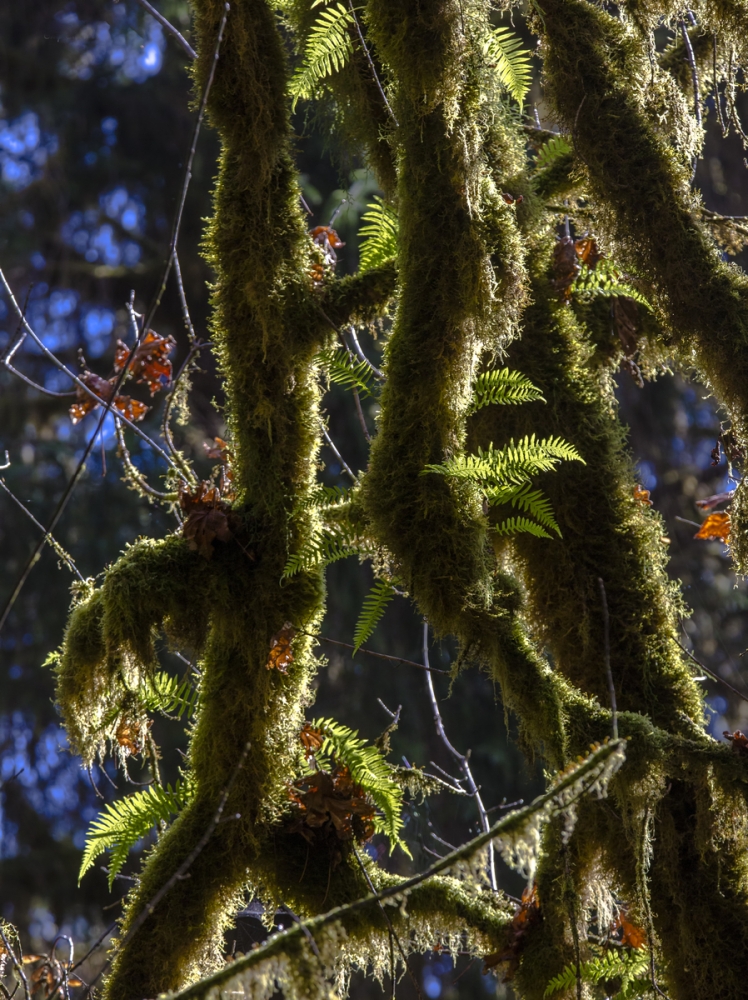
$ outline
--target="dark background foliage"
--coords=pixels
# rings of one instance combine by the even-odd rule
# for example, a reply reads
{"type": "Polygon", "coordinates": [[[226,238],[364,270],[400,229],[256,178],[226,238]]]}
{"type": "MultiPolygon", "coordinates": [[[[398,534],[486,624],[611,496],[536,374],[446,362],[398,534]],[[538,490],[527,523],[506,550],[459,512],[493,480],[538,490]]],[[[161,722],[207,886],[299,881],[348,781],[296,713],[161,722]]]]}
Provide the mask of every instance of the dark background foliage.
{"type": "MultiPolygon", "coordinates": [[[[134,0],[8,1],[0,5],[0,264],[35,328],[52,350],[74,368],[81,350],[92,370],[108,375],[117,338],[127,339],[125,302],[134,289],[136,309],[147,306],[160,279],[194,118],[186,57],[134,0]]],[[[124,882],[117,882],[111,895],[99,868],[76,885],[85,829],[101,807],[92,783],[107,800],[127,789],[121,776],[94,771],[93,782],[68,753],[54,706],[52,675],[42,662],[61,640],[72,578],[46,548],[0,637],[0,915],[17,924],[30,950],[42,950],[63,930],[84,947],[118,916],[124,882]]],[[[742,690],[741,657],[746,647],[746,588],[736,581],[723,545],[693,541],[697,499],[731,487],[725,463],[709,464],[720,426],[715,404],[698,384],[665,375],[641,388],[622,371],[618,395],[644,485],[665,520],[671,543],[671,574],[682,581],[693,616],[684,623],[684,640],[710,669],[742,690]]],[[[436,737],[421,672],[321,644],[328,663],[320,670],[315,714],[330,715],[373,739],[390,720],[383,705],[404,710],[393,744],[395,758],[451,766],[436,737]]],[[[47,397],[0,370],[0,446],[11,458],[4,481],[42,523],[47,522],[96,424],[95,415],[73,427],[66,412],[70,400],[47,397]]],[[[56,534],[86,576],[96,574],[137,536],[160,536],[174,525],[123,485],[110,417],[56,534]]],[[[499,699],[486,678],[469,671],[453,685],[437,684],[450,739],[470,756],[488,807],[534,795],[540,777],[510,741],[499,699]]],[[[297,113],[299,170],[313,225],[326,223],[339,207],[335,225],[347,245],[340,255],[339,272],[356,268],[358,219],[377,188],[361,162],[336,150],[326,126],[308,121],[297,113]]],[[[197,331],[205,335],[210,272],[198,253],[203,218],[208,214],[217,143],[208,128],[200,138],[180,242],[180,260],[197,331]]],[[[425,865],[442,840],[456,844],[477,828],[473,802],[443,794],[427,803],[408,805],[406,832],[417,868],[425,865]]],[[[745,166],[738,142],[723,142],[710,114],[705,152],[696,176],[709,208],[732,216],[748,212],[745,166]]],[[[207,351],[190,398],[189,422],[178,431],[186,451],[200,462],[205,441],[222,432],[221,389],[207,351]]],[[[322,635],[348,642],[372,576],[350,559],[329,569],[329,608],[322,635]]],[[[6,601],[38,537],[37,530],[7,495],[0,495],[0,603],[6,601]]],[[[420,660],[421,626],[407,600],[395,601],[368,645],[397,656],[420,660]]],[[[420,968],[423,989],[430,998],[480,995],[497,989],[494,978],[480,979],[477,966],[457,982],[450,960],[433,955],[420,968]]],[[[365,445],[348,396],[335,389],[326,399],[332,434],[353,468],[365,465],[365,445]]],[[[714,735],[748,725],[748,707],[719,684],[706,680],[714,735]]],[[[178,298],[170,285],[154,325],[160,334],[177,337],[177,361],[186,351],[178,298]]],[[[66,391],[69,383],[27,345],[17,359],[21,369],[50,390],[66,391]]],[[[182,730],[164,721],[156,723],[167,779],[176,776],[182,730]]],[[[0,347],[5,348],[17,329],[8,301],[0,293],[0,347]]],[[[184,31],[190,30],[187,3],[164,0],[160,9],[184,31]]],[[[236,937],[242,951],[260,925],[247,913],[239,921],[236,937]]],[[[136,443],[132,459],[147,472],[158,470],[153,454],[136,443]]],[[[432,651],[432,664],[447,667],[453,650],[445,643],[432,651]]],[[[516,877],[500,864],[500,883],[513,893],[521,889],[516,877]]],[[[341,470],[324,451],[326,482],[338,483],[341,470]]],[[[181,665],[165,650],[164,665],[176,672],[181,665]]],[[[401,856],[390,863],[404,872],[411,863],[401,856]]],[[[377,990],[361,982],[355,990],[361,997],[377,990]]],[[[594,531],[595,510],[585,512],[594,531]]],[[[155,416],[143,425],[156,432],[155,416]]],[[[374,427],[374,403],[366,417],[374,427]]]]}

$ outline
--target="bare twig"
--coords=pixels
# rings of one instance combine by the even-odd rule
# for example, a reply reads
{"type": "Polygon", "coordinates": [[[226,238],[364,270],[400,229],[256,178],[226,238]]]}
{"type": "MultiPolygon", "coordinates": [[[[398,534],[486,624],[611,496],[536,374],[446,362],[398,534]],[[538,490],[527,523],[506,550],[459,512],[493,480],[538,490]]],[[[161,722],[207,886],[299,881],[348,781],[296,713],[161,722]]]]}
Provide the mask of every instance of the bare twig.
{"type": "Polygon", "coordinates": [[[31,521],[44,535],[44,539],[56,553],[66,564],[82,583],[84,578],[78,569],[73,559],[66,551],[35,517],[22,502],[10,489],[3,478],[0,478],[0,487],[16,504],[31,521]]]}
{"type": "Polygon", "coordinates": [[[598,578],[598,584],[600,590],[603,614],[604,648],[604,663],[609,691],[611,707],[612,729],[613,739],[618,739],[617,705],[615,688],[612,674],[610,658],[610,635],[609,612],[606,591],[602,578],[598,578]]]}
{"type": "Polygon", "coordinates": [[[349,6],[359,38],[361,44],[374,80],[389,114],[396,127],[400,127],[398,121],[390,105],[383,87],[376,70],[372,57],[366,44],[360,24],[356,14],[352,0],[349,0],[349,6]]]}
{"type": "Polygon", "coordinates": [[[694,53],[687,27],[684,21],[680,19],[679,26],[691,72],[694,95],[695,110],[695,114],[698,125],[701,126],[702,122],[700,90],[697,67],[694,53]]]}
{"type": "MultiPolygon", "coordinates": [[[[574,788],[577,792],[575,799],[584,794],[599,778],[601,766],[614,754],[620,755],[624,748],[624,741],[610,741],[592,753],[579,767],[563,777],[555,786],[528,805],[504,817],[490,828],[417,875],[393,884],[377,892],[302,922],[311,933],[392,898],[404,896],[431,878],[451,869],[459,862],[474,855],[496,837],[508,836],[525,827],[529,820],[555,802],[565,801],[564,808],[568,809],[570,803],[564,794],[574,788]]],[[[299,924],[275,935],[243,957],[201,980],[188,986],[172,995],[172,1000],[197,1000],[213,989],[219,990],[234,977],[250,970],[270,958],[282,953],[304,933],[299,924]]]]}
{"type": "Polygon", "coordinates": [[[738,697],[747,702],[748,702],[748,696],[742,693],[723,678],[710,669],[693,655],[676,637],[674,640],[684,653],[709,677],[716,682],[723,685],[738,697]]]}
{"type": "Polygon", "coordinates": [[[353,393],[355,401],[358,419],[364,436],[368,444],[371,443],[371,436],[367,427],[358,391],[354,386],[353,388],[353,393]]]}
{"type": "Polygon", "coordinates": [[[358,484],[358,479],[343,458],[340,452],[328,433],[327,429],[322,423],[321,427],[322,433],[326,443],[340,463],[343,470],[351,479],[354,484],[358,484]]]}
{"type": "Polygon", "coordinates": [[[145,478],[134,465],[126,443],[121,421],[115,416],[115,423],[116,435],[126,477],[141,491],[160,500],[174,502],[177,498],[177,494],[168,494],[157,490],[150,485],[145,478]]]}
{"type": "Polygon", "coordinates": [[[28,981],[23,969],[23,962],[16,955],[4,931],[0,926],[0,940],[2,940],[5,951],[9,957],[15,971],[16,975],[20,981],[24,990],[25,1000],[31,1000],[31,996],[28,981]]]}
{"type": "Polygon", "coordinates": [[[178,254],[175,248],[173,264],[183,318],[189,341],[191,345],[195,343],[197,338],[193,322],[192,321],[184,287],[183,279],[178,254]]]}
{"type": "Polygon", "coordinates": [[[137,0],[138,3],[159,22],[162,26],[177,42],[186,54],[193,60],[197,58],[197,54],[189,43],[174,25],[170,22],[155,8],[146,0],[137,0]]]}
{"type": "MultiPolygon", "coordinates": [[[[451,672],[431,667],[414,661],[376,652],[367,648],[359,647],[356,652],[393,662],[401,664],[432,673],[437,673],[449,676],[451,672]]],[[[321,636],[312,636],[319,642],[324,642],[346,648],[352,650],[356,649],[355,645],[321,636]]]]}
{"type": "Polygon", "coordinates": [[[717,34],[713,32],[713,78],[715,103],[722,133],[723,138],[727,136],[728,132],[728,127],[723,115],[717,69],[717,34]]]}
{"type": "MultiPolygon", "coordinates": [[[[474,798],[478,812],[481,828],[484,832],[488,830],[490,826],[486,812],[479,789],[474,780],[469,763],[468,755],[461,754],[451,743],[447,737],[430,673],[426,673],[426,683],[437,733],[445,747],[458,764],[464,776],[468,794],[474,798]]],[[[490,884],[493,891],[497,891],[497,885],[493,845],[489,842],[488,851],[488,871],[490,884]]],[[[429,669],[428,641],[429,637],[429,628],[428,621],[423,622],[423,655],[424,665],[429,669]]]]}
{"type": "Polygon", "coordinates": [[[386,381],[386,377],[383,372],[376,368],[363,351],[358,340],[355,328],[352,324],[348,326],[346,331],[351,340],[354,351],[361,361],[363,361],[371,370],[376,377],[383,381],[386,381]]]}

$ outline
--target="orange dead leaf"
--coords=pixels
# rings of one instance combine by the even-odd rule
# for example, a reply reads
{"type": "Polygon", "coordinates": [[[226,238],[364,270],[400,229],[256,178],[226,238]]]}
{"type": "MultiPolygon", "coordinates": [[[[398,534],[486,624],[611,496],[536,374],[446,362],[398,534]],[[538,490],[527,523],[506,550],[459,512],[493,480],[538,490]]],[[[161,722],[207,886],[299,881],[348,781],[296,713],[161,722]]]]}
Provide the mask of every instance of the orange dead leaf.
{"type": "Polygon", "coordinates": [[[232,537],[228,516],[230,509],[229,505],[222,500],[220,489],[208,481],[202,481],[193,493],[181,485],[179,495],[180,506],[186,517],[182,527],[182,535],[187,539],[189,547],[192,551],[197,551],[206,559],[210,560],[214,554],[214,541],[228,542],[232,537]]]}
{"type": "Polygon", "coordinates": [[[334,250],[344,247],[345,244],[334,229],[328,226],[317,226],[310,231],[310,235],[314,243],[321,246],[325,249],[330,248],[334,250]]]}
{"type": "Polygon", "coordinates": [[[286,622],[280,631],[272,637],[270,652],[266,666],[268,670],[276,669],[285,674],[289,665],[294,661],[291,644],[296,632],[292,623],[286,622]]]}
{"type": "MultiPolygon", "coordinates": [[[[172,363],[168,356],[177,344],[172,336],[162,337],[149,329],[142,342],[136,349],[128,368],[139,382],[146,383],[152,396],[171,382],[172,374],[172,363]]],[[[131,350],[119,339],[115,351],[114,369],[119,373],[127,362],[131,350]]]]}
{"type": "Polygon", "coordinates": [[[732,748],[735,752],[742,754],[748,754],[748,738],[740,731],[738,730],[732,733],[726,730],[723,734],[726,739],[731,742],[732,748]]]}
{"type": "Polygon", "coordinates": [[[622,930],[621,942],[623,946],[639,949],[643,948],[646,944],[646,934],[644,930],[633,923],[628,919],[625,913],[621,912],[618,919],[618,926],[622,930]]]}
{"type": "Polygon", "coordinates": [[[646,490],[640,484],[635,484],[633,493],[634,499],[647,506],[652,506],[652,502],[650,499],[650,491],[646,490]]]}
{"type": "Polygon", "coordinates": [[[575,248],[575,241],[570,237],[565,236],[558,239],[554,247],[553,258],[553,267],[554,275],[553,286],[562,298],[569,299],[571,286],[580,269],[575,248]]]}
{"type": "Polygon", "coordinates": [[[299,737],[303,747],[307,760],[314,755],[315,752],[320,749],[324,742],[324,738],[320,730],[313,727],[308,723],[305,723],[300,732],[299,737]]]}
{"type": "Polygon", "coordinates": [[[726,544],[729,542],[731,523],[730,514],[723,512],[715,512],[709,514],[702,524],[699,530],[694,536],[695,539],[710,540],[717,540],[726,544]]]}
{"type": "Polygon", "coordinates": [[[354,782],[347,767],[334,764],[330,771],[319,769],[310,774],[298,779],[289,786],[289,797],[294,805],[297,815],[291,830],[300,833],[311,843],[317,838],[347,841],[353,839],[363,843],[374,834],[375,805],[366,792],[354,782]]]}
{"type": "Polygon", "coordinates": [[[585,237],[575,241],[575,251],[577,256],[582,263],[592,270],[594,270],[599,260],[604,256],[599,249],[595,239],[592,237],[585,237]]]}
{"type": "MultiPolygon", "coordinates": [[[[119,723],[115,733],[115,737],[119,746],[126,755],[139,753],[142,749],[144,738],[144,728],[137,723],[123,716],[119,723]]],[[[152,720],[148,720],[145,726],[146,731],[152,724],[152,720]]]]}
{"type": "MultiPolygon", "coordinates": [[[[108,380],[89,371],[84,371],[79,378],[98,397],[101,402],[110,402],[116,382],[116,378],[108,380]]],[[[127,419],[136,422],[141,420],[150,409],[147,405],[126,395],[117,395],[114,399],[113,404],[127,419]]],[[[69,409],[69,414],[73,424],[77,424],[84,416],[100,405],[79,386],[77,390],[77,399],[69,409]]]]}
{"type": "Polygon", "coordinates": [[[541,918],[540,904],[537,892],[537,887],[534,883],[531,888],[527,888],[523,891],[521,903],[518,907],[509,926],[506,944],[504,948],[485,957],[483,974],[500,965],[505,965],[503,982],[511,982],[519,966],[520,959],[530,933],[537,924],[541,918]]]}

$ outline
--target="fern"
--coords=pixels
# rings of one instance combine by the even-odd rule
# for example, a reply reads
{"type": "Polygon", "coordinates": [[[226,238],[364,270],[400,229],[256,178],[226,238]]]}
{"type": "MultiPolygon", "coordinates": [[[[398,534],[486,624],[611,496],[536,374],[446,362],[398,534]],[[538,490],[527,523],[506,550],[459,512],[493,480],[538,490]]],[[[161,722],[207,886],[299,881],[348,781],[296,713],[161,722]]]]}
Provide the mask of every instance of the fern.
{"type": "Polygon", "coordinates": [[[310,725],[321,731],[325,740],[317,757],[322,766],[329,765],[329,757],[333,755],[348,768],[354,781],[368,793],[382,814],[375,817],[375,830],[387,835],[390,845],[390,854],[397,845],[410,857],[410,852],[400,835],[403,827],[402,814],[403,789],[394,778],[392,770],[377,747],[367,743],[358,737],[358,733],[330,719],[316,719],[310,725]]]}
{"type": "Polygon", "coordinates": [[[559,160],[573,151],[571,145],[565,136],[561,135],[557,135],[547,141],[540,149],[537,156],[535,164],[537,170],[541,170],[546,169],[554,165],[559,160]]]}
{"type": "Polygon", "coordinates": [[[384,613],[387,606],[394,596],[396,592],[391,583],[383,580],[376,581],[370,592],[364,600],[362,609],[357,622],[354,633],[354,655],[367,639],[371,636],[384,613]]]}
{"type": "Polygon", "coordinates": [[[387,260],[396,256],[398,251],[398,219],[395,211],[378,196],[367,206],[367,210],[362,216],[362,222],[367,223],[359,229],[359,236],[363,238],[360,247],[360,272],[364,273],[382,264],[387,260]]]}
{"type": "Polygon", "coordinates": [[[483,42],[482,53],[485,59],[494,64],[500,83],[521,106],[532,82],[531,54],[524,48],[522,42],[508,27],[501,26],[492,30],[483,42]]]}
{"type": "Polygon", "coordinates": [[[108,805],[91,824],[87,832],[84,851],[79,874],[79,883],[99,855],[106,850],[111,851],[108,879],[110,890],[117,874],[121,869],[132,846],[160,822],[166,822],[186,805],[192,795],[192,785],[178,780],[173,788],[153,785],[108,805]]]}
{"type": "Polygon", "coordinates": [[[598,261],[594,271],[587,267],[583,267],[571,287],[571,291],[587,298],[591,298],[597,296],[610,297],[618,296],[630,298],[651,311],[651,306],[646,297],[631,285],[620,280],[620,268],[612,261],[603,259],[598,261]]]}
{"type": "Polygon", "coordinates": [[[503,504],[508,504],[530,515],[539,523],[561,535],[560,530],[554,516],[550,501],[542,490],[532,488],[532,483],[525,483],[520,485],[513,485],[489,487],[485,489],[485,496],[491,506],[503,504]]]}
{"type": "MultiPolygon", "coordinates": [[[[623,989],[611,1000],[632,1000],[637,994],[640,983],[635,980],[647,970],[650,954],[646,951],[636,951],[629,953],[622,953],[615,951],[607,951],[604,956],[580,964],[579,974],[583,983],[596,984],[603,980],[621,978],[623,989]],[[634,992],[630,992],[629,987],[634,987],[634,992]]],[[[547,998],[560,991],[571,988],[577,981],[577,964],[571,964],[549,982],[543,995],[547,998]]],[[[649,984],[647,980],[642,980],[641,987],[644,991],[649,984]]]]}
{"type": "Polygon", "coordinates": [[[364,361],[357,362],[353,360],[346,349],[341,346],[335,349],[319,352],[315,359],[324,368],[330,380],[346,389],[356,389],[363,397],[371,394],[370,384],[373,377],[372,368],[364,361]]]}
{"type": "Polygon", "coordinates": [[[326,486],[318,484],[310,493],[299,502],[298,509],[312,509],[329,508],[339,506],[347,502],[350,498],[350,489],[345,487],[337,486],[326,486]]]}
{"type": "Polygon", "coordinates": [[[543,538],[548,539],[552,537],[543,527],[528,518],[519,516],[506,519],[495,526],[493,530],[497,535],[504,536],[526,533],[531,534],[539,538],[543,538]]]}
{"type": "Polygon", "coordinates": [[[432,472],[442,474],[455,479],[475,482],[488,487],[501,487],[510,484],[520,484],[529,482],[531,476],[541,472],[554,470],[560,461],[578,460],[583,461],[574,447],[561,438],[536,439],[534,435],[520,439],[516,444],[513,439],[500,449],[494,449],[492,443],[487,450],[479,449],[477,454],[461,455],[440,465],[427,465],[421,474],[432,472]]]}
{"type": "Polygon", "coordinates": [[[473,413],[487,405],[496,404],[504,405],[513,404],[519,404],[536,400],[545,401],[540,391],[523,375],[519,372],[505,368],[486,372],[479,375],[474,384],[472,401],[468,412],[473,413]]]}
{"type": "Polygon", "coordinates": [[[361,552],[361,544],[348,525],[337,524],[333,526],[323,526],[301,550],[290,557],[284,569],[281,580],[285,580],[303,571],[308,571],[320,567],[325,567],[336,561],[361,552]]]}
{"type": "Polygon", "coordinates": [[[293,99],[293,110],[300,98],[309,99],[313,97],[320,82],[345,66],[353,52],[349,28],[354,22],[352,13],[341,1],[322,11],[316,22],[312,25],[305,45],[302,64],[296,69],[289,83],[289,89],[293,99]]]}
{"type": "Polygon", "coordinates": [[[198,692],[188,679],[181,680],[163,671],[159,671],[153,677],[149,679],[141,690],[140,695],[145,708],[150,711],[159,711],[165,714],[172,715],[179,719],[185,714],[189,720],[193,715],[198,701],[198,692]]]}

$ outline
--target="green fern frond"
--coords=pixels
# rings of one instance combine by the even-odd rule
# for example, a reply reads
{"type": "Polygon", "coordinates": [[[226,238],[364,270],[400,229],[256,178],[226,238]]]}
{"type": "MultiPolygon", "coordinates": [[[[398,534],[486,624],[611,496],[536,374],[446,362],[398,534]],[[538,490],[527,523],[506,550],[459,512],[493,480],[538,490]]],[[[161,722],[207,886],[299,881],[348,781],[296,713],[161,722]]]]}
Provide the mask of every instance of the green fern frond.
{"type": "Polygon", "coordinates": [[[338,560],[363,552],[362,544],[348,524],[338,523],[333,526],[322,526],[300,551],[290,557],[284,569],[281,579],[285,580],[301,572],[327,566],[338,560]]]}
{"type": "Polygon", "coordinates": [[[167,821],[184,807],[192,796],[192,787],[189,783],[177,781],[174,788],[153,785],[108,805],[91,824],[87,832],[84,851],[79,874],[79,883],[84,875],[93,865],[97,857],[106,850],[111,851],[108,880],[111,889],[116,875],[121,869],[131,848],[157,824],[167,821]]]}
{"type": "Polygon", "coordinates": [[[572,146],[566,137],[562,135],[557,135],[547,141],[539,150],[535,163],[536,169],[541,170],[546,169],[554,165],[558,160],[572,152],[572,146]]]}
{"type": "Polygon", "coordinates": [[[621,296],[632,299],[650,311],[651,305],[645,296],[630,284],[620,280],[621,269],[612,260],[602,259],[597,264],[594,270],[583,266],[571,287],[571,292],[586,298],[591,298],[596,296],[609,297],[621,296]]]}
{"type": "Polygon", "coordinates": [[[185,714],[189,719],[193,716],[198,700],[198,691],[186,678],[180,682],[179,678],[162,671],[158,671],[153,677],[148,679],[141,690],[140,695],[145,708],[150,711],[159,711],[165,714],[175,716],[180,720],[185,714]]]}
{"type": "Polygon", "coordinates": [[[355,362],[344,347],[339,347],[334,349],[322,351],[318,353],[315,360],[322,366],[331,381],[349,390],[356,389],[363,397],[371,394],[370,384],[373,377],[373,371],[366,361],[355,362]]]}
{"type": "Polygon", "coordinates": [[[482,55],[490,63],[494,65],[500,83],[521,106],[532,82],[531,54],[524,47],[521,40],[507,27],[501,26],[492,30],[482,44],[482,55]]]}
{"type": "Polygon", "coordinates": [[[375,818],[375,829],[387,836],[390,843],[390,854],[397,845],[410,857],[410,852],[400,835],[403,827],[402,814],[403,789],[394,778],[392,770],[376,747],[359,738],[357,733],[331,719],[317,719],[310,724],[322,733],[325,739],[317,759],[322,763],[334,753],[337,760],[348,767],[354,781],[368,793],[382,814],[375,818]]]}
{"type": "Polygon", "coordinates": [[[293,98],[293,110],[300,98],[309,99],[313,97],[320,82],[345,66],[352,54],[353,50],[349,29],[354,23],[353,16],[350,11],[341,1],[322,11],[310,31],[305,44],[302,64],[296,69],[289,83],[289,90],[293,98]]]}
{"type": "Polygon", "coordinates": [[[347,502],[350,498],[350,489],[345,487],[317,485],[298,505],[298,509],[321,509],[339,506],[347,502]]]}
{"type": "Polygon", "coordinates": [[[394,596],[396,592],[391,583],[379,579],[373,586],[370,592],[365,599],[354,632],[354,655],[367,639],[371,636],[384,613],[387,606],[394,596]]]}
{"type": "Polygon", "coordinates": [[[363,273],[381,265],[386,261],[396,256],[398,251],[398,218],[393,209],[378,196],[367,206],[367,210],[362,216],[363,224],[359,231],[359,235],[362,239],[359,252],[360,256],[359,272],[363,273]]]}
{"type": "MultiPolygon", "coordinates": [[[[646,971],[649,961],[649,953],[645,950],[629,952],[607,951],[603,957],[593,959],[580,965],[579,974],[583,983],[596,984],[603,980],[622,978],[624,990],[629,984],[639,986],[631,981],[646,971]]],[[[549,982],[544,993],[544,997],[549,997],[556,993],[571,987],[577,982],[577,968],[575,964],[571,964],[549,982]]],[[[623,990],[615,996],[620,1000],[624,1000],[623,990]]],[[[626,1000],[633,1000],[635,994],[626,994],[626,1000]]],[[[641,985],[646,988],[646,981],[641,985]]]]}
{"type": "Polygon", "coordinates": [[[560,437],[539,439],[534,434],[515,443],[513,439],[500,449],[494,449],[492,443],[487,450],[479,449],[478,454],[460,455],[442,464],[426,466],[421,474],[438,473],[455,479],[475,482],[486,487],[526,483],[530,481],[530,477],[540,472],[551,471],[562,461],[583,461],[575,448],[560,437]]]}
{"type": "Polygon", "coordinates": [[[505,368],[485,372],[478,376],[473,387],[473,398],[468,412],[472,413],[488,405],[495,404],[504,405],[519,404],[536,400],[545,401],[539,389],[535,386],[520,372],[505,368]]]}
{"type": "Polygon", "coordinates": [[[528,518],[522,517],[512,517],[501,522],[493,528],[495,534],[502,536],[506,536],[524,533],[531,534],[539,538],[548,539],[552,537],[543,527],[528,518]]]}
{"type": "Polygon", "coordinates": [[[561,532],[555,519],[550,501],[544,492],[539,489],[533,489],[530,483],[519,485],[490,487],[485,490],[486,497],[490,505],[494,506],[508,503],[528,514],[541,524],[553,530],[560,536],[561,532]]]}

